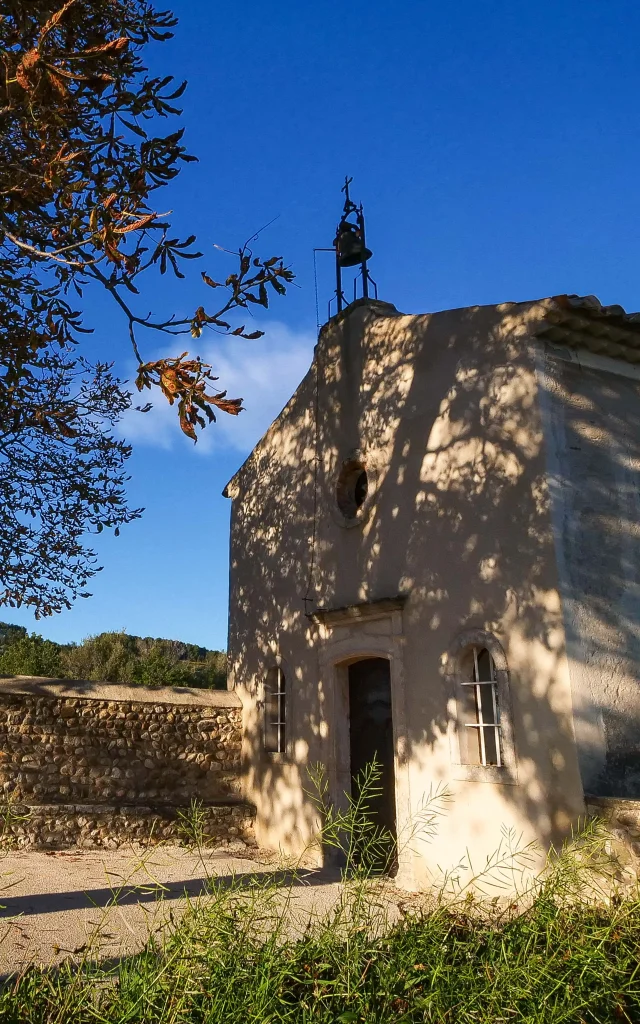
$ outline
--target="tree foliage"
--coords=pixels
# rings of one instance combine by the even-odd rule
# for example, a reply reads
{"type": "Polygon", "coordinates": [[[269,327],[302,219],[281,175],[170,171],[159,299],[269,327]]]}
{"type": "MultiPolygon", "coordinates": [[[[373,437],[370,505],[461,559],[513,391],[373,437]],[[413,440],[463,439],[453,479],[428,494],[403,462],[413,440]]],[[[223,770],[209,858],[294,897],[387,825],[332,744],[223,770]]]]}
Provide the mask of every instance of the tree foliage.
{"type": "Polygon", "coordinates": [[[0,648],[0,675],[23,675],[59,678],[62,671],[62,666],[60,654],[61,650],[60,646],[54,642],[47,640],[35,633],[28,635],[25,630],[22,635],[15,635],[0,648]]]}
{"type": "Polygon", "coordinates": [[[183,163],[195,159],[184,149],[182,128],[161,132],[158,127],[181,112],[175,105],[187,84],[149,74],[142,56],[148,44],[169,39],[176,19],[142,0],[6,0],[0,20],[0,324],[0,534],[0,604],[32,606],[37,618],[70,606],[97,570],[94,553],[81,544],[83,534],[119,527],[140,516],[142,509],[128,509],[124,489],[130,446],[115,440],[112,429],[132,397],[114,373],[112,361],[91,365],[78,347],[84,328],[80,307],[89,282],[105,288],[124,315],[137,364],[137,390],[158,389],[177,410],[182,431],[195,441],[198,430],[215,419],[216,410],[237,415],[242,402],[218,389],[213,367],[185,351],[172,358],[144,360],[137,332],[143,327],[157,334],[189,334],[197,340],[205,329],[252,338],[260,335],[225,319],[231,311],[268,306],[270,292],[281,294],[293,276],[280,257],[256,258],[246,243],[238,252],[239,266],[222,285],[203,271],[203,287],[228,290],[215,312],[199,306],[194,313],[157,320],[135,309],[141,275],[153,270],[184,277],[182,266],[201,255],[192,247],[196,237],[176,238],[157,202],[157,192],[174,179],[183,163]]]}
{"type": "Polygon", "coordinates": [[[3,651],[6,645],[18,639],[27,635],[27,631],[25,627],[20,626],[4,622],[0,622],[0,653],[3,651]]]}
{"type": "MultiPolygon", "coordinates": [[[[130,446],[114,437],[110,430],[129,402],[107,364],[89,367],[83,359],[71,360],[64,350],[40,349],[28,364],[21,365],[21,377],[11,395],[19,395],[20,405],[13,423],[4,418],[0,446],[0,603],[12,606],[26,604],[33,607],[37,618],[69,606],[74,595],[85,596],[84,588],[95,571],[95,554],[82,545],[82,535],[112,527],[118,532],[121,525],[139,517],[142,510],[127,508],[123,466],[131,452],[130,446]]],[[[11,377],[15,364],[6,373],[4,381],[11,377]]]]}
{"type": "Polygon", "coordinates": [[[81,644],[60,645],[35,633],[29,635],[23,628],[0,623],[0,675],[30,675],[151,686],[182,686],[208,688],[224,688],[226,684],[226,653],[174,640],[132,636],[123,631],[102,633],[88,638],[81,644]]]}

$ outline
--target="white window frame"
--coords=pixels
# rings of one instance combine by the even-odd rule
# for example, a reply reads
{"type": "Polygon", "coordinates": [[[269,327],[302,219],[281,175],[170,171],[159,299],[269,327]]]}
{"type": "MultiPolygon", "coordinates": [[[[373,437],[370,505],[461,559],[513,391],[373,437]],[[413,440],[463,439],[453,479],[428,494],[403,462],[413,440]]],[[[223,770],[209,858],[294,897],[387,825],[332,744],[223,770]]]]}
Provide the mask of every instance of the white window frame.
{"type": "Polygon", "coordinates": [[[286,710],[287,691],[286,686],[286,678],[282,665],[276,665],[267,672],[264,684],[263,715],[263,747],[268,754],[274,756],[284,756],[287,751],[287,733],[286,710]],[[270,706],[269,698],[270,694],[275,694],[277,703],[276,721],[269,720],[270,706]],[[268,729],[276,727],[277,743],[276,750],[269,747],[267,743],[268,729]],[[275,672],[276,690],[271,689],[270,680],[275,672]]]}
{"type": "MultiPolygon", "coordinates": [[[[513,723],[508,666],[503,648],[494,634],[480,629],[466,631],[457,637],[445,658],[445,672],[448,679],[449,700],[448,709],[450,748],[454,779],[462,781],[492,782],[499,784],[518,784],[517,760],[513,735],[513,723]],[[489,681],[478,683],[477,654],[485,648],[491,657],[492,692],[494,713],[494,722],[498,744],[498,764],[471,764],[466,761],[466,727],[482,726],[480,734],[484,740],[483,729],[487,727],[487,723],[482,722],[482,709],[479,705],[479,721],[475,723],[465,723],[465,697],[468,686],[489,685],[489,681]],[[472,653],[475,679],[469,679],[469,657],[472,653]]],[[[479,703],[479,693],[475,699],[479,703]]]]}
{"type": "Polygon", "coordinates": [[[495,663],[490,651],[485,647],[480,648],[473,644],[472,651],[474,680],[461,680],[460,685],[468,688],[473,687],[475,691],[475,698],[477,722],[463,722],[464,729],[479,729],[480,759],[480,767],[502,767],[502,756],[501,751],[502,743],[495,663]],[[484,722],[481,687],[490,687],[492,700],[493,718],[491,722],[484,722]],[[493,728],[495,741],[497,760],[495,764],[487,762],[485,730],[493,728]],[[490,665],[490,676],[489,680],[480,679],[480,673],[478,661],[478,654],[486,649],[488,653],[490,665]]]}

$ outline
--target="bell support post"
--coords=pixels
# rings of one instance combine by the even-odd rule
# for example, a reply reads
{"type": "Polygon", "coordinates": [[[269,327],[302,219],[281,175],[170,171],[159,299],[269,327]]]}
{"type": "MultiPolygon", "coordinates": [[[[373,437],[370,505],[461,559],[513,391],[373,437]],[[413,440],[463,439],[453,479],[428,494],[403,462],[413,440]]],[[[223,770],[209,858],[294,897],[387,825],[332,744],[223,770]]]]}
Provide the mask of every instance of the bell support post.
{"type": "MultiPolygon", "coordinates": [[[[350,199],[349,186],[353,179],[347,176],[342,190],[345,194],[345,199],[342,216],[337,228],[334,243],[336,258],[336,290],[335,294],[338,313],[342,310],[345,300],[342,284],[342,269],[359,266],[362,279],[362,296],[366,299],[369,295],[369,282],[375,284],[369,274],[367,262],[373,253],[366,247],[365,224],[362,203],[359,207],[350,199]]],[[[354,301],[356,296],[356,284],[354,280],[354,301]]]]}

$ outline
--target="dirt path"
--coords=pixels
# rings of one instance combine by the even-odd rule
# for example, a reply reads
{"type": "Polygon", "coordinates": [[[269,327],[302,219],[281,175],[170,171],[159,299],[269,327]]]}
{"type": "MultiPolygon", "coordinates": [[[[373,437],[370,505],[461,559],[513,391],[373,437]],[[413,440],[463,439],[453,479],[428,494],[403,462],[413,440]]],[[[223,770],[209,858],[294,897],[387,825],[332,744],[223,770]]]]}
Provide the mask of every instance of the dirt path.
{"type": "MultiPolygon", "coordinates": [[[[0,975],[6,975],[33,962],[48,966],[71,954],[79,957],[89,944],[105,958],[119,956],[139,950],[150,933],[160,931],[172,916],[179,915],[187,899],[205,898],[207,876],[230,878],[234,875],[273,870],[267,863],[244,856],[207,851],[202,859],[181,847],[157,847],[140,854],[132,850],[100,851],[15,852],[4,854],[0,860],[0,975]]],[[[317,872],[304,872],[302,884],[296,886],[295,896],[303,913],[325,912],[340,894],[335,879],[317,872]]]]}

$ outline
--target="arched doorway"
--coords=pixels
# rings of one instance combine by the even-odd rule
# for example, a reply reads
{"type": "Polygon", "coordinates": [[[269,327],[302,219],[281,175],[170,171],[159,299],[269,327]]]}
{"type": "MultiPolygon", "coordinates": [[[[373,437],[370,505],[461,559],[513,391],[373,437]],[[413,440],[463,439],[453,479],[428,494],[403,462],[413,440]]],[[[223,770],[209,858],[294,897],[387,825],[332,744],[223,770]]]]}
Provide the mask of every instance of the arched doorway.
{"type": "Polygon", "coordinates": [[[365,768],[375,760],[380,767],[381,775],[379,782],[380,791],[368,801],[367,813],[376,825],[392,835],[394,846],[396,841],[396,807],[393,730],[390,669],[389,661],[385,658],[366,658],[350,664],[348,668],[350,771],[352,796],[356,796],[359,778],[365,768]]]}

